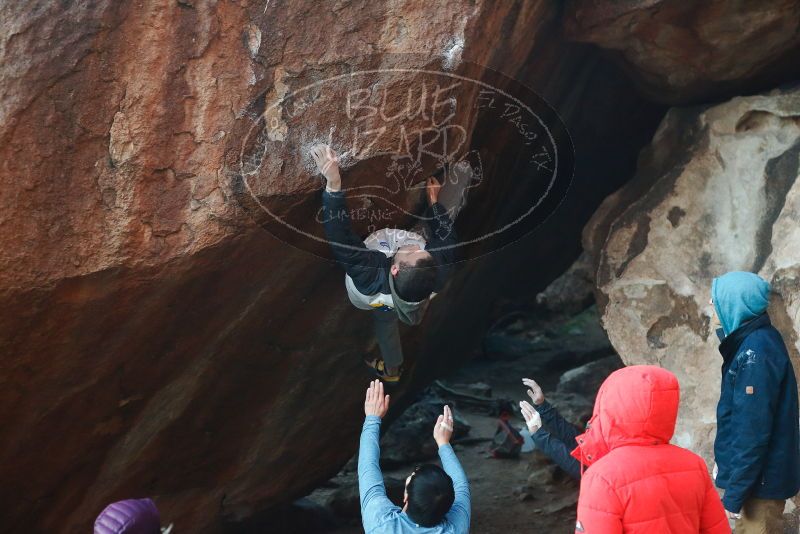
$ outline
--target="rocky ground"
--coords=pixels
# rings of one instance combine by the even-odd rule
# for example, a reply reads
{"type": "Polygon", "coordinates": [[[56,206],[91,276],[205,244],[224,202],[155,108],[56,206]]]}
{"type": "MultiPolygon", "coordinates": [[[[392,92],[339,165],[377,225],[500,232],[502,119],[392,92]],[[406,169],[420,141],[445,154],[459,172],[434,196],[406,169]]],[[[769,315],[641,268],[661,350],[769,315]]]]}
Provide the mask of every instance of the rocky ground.
{"type": "MultiPolygon", "coordinates": [[[[583,284],[585,259],[583,258],[539,296],[531,309],[501,308],[500,317],[486,335],[478,357],[428,388],[391,426],[381,440],[381,459],[387,491],[394,502],[401,504],[405,477],[420,463],[436,461],[436,448],[430,434],[435,417],[445,402],[455,408],[456,421],[453,445],[470,481],[472,496],[472,533],[493,534],[533,531],[557,534],[574,532],[575,516],[579,485],[539,451],[524,452],[512,459],[494,459],[490,452],[497,427],[497,409],[508,404],[515,406],[526,394],[520,378],[533,377],[543,387],[546,397],[568,419],[581,425],[589,418],[596,392],[603,380],[623,363],[611,346],[601,324],[597,308],[586,299],[588,284],[583,284]]],[[[338,475],[279,515],[274,515],[253,530],[297,534],[329,533],[354,534],[362,532],[359,513],[356,461],[354,457],[338,475]]],[[[798,534],[797,512],[787,515],[786,534],[798,534]]],[[[524,428],[523,418],[516,411],[511,421],[519,430],[524,428]]]]}
{"type": "MultiPolygon", "coordinates": [[[[514,310],[503,316],[486,336],[482,356],[435,384],[396,422],[382,439],[382,461],[390,497],[398,503],[402,500],[403,481],[416,464],[435,458],[435,446],[430,434],[436,411],[444,401],[454,406],[457,414],[455,449],[470,480],[473,499],[472,532],[485,534],[518,532],[525,528],[549,533],[573,532],[578,485],[537,450],[513,459],[494,459],[489,453],[497,426],[497,407],[508,400],[513,406],[526,395],[520,379],[528,376],[540,382],[548,398],[570,420],[579,423],[588,418],[596,390],[607,374],[622,365],[619,357],[614,354],[600,325],[596,309],[591,307],[571,317],[536,321],[531,310],[514,310]]],[[[343,534],[361,532],[355,466],[352,460],[337,476],[300,503],[306,518],[315,516],[314,525],[305,525],[303,532],[325,531],[343,534]]],[[[522,429],[525,423],[519,414],[515,414],[513,425],[522,429]]]]}

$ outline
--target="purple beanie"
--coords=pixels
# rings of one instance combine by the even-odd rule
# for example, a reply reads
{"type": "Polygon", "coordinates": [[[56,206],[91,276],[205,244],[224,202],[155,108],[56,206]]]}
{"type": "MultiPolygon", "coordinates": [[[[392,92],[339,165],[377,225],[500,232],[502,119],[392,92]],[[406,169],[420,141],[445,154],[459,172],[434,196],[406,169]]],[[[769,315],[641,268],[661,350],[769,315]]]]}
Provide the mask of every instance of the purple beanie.
{"type": "Polygon", "coordinates": [[[148,498],[143,499],[132,499],[115,502],[107,506],[97,518],[94,525],[94,534],[160,534],[160,515],[153,501],[148,498]]]}

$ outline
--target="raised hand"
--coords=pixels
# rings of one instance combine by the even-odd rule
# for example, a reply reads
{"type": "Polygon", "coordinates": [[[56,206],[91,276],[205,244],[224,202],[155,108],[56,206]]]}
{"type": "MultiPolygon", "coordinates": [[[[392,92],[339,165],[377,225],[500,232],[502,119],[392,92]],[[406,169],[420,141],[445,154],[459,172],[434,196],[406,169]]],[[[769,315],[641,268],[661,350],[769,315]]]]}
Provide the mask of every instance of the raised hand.
{"type": "Polygon", "coordinates": [[[443,413],[439,416],[434,427],[433,434],[434,439],[439,447],[449,444],[451,438],[454,430],[454,421],[450,406],[445,405],[443,409],[443,413]]]}
{"type": "Polygon", "coordinates": [[[542,421],[540,415],[531,404],[526,401],[520,401],[520,408],[528,429],[531,434],[535,434],[542,426],[542,421]]]}
{"type": "Polygon", "coordinates": [[[341,178],[338,163],[338,158],[334,151],[326,144],[317,144],[310,149],[310,153],[316,164],[318,170],[326,179],[327,184],[326,188],[330,191],[336,192],[341,190],[341,178]]]}
{"type": "Polygon", "coordinates": [[[426,181],[426,191],[428,200],[430,205],[435,204],[438,200],[439,195],[442,185],[433,177],[429,177],[426,181]]]}
{"type": "Polygon", "coordinates": [[[382,382],[376,379],[370,383],[369,389],[367,389],[364,407],[365,415],[367,416],[374,415],[383,418],[387,412],[389,407],[390,398],[389,394],[384,396],[384,387],[382,382]]]}
{"type": "Polygon", "coordinates": [[[545,398],[542,389],[534,380],[527,378],[523,378],[522,381],[524,385],[529,387],[528,391],[528,395],[535,406],[541,405],[545,400],[545,398]]]}

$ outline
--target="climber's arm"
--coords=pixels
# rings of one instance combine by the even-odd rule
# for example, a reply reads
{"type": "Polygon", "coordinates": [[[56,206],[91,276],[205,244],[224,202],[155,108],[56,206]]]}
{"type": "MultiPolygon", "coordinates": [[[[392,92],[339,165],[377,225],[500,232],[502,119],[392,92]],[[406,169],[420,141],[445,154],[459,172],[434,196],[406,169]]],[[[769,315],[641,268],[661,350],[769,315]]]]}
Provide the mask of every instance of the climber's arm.
{"type": "Polygon", "coordinates": [[[380,252],[368,250],[352,229],[349,214],[341,187],[341,177],[337,156],[331,148],[323,143],[312,147],[309,152],[316,164],[318,171],[325,177],[326,186],[323,192],[323,204],[321,214],[323,226],[335,258],[342,266],[353,281],[357,289],[365,295],[372,295],[379,292],[385,278],[385,271],[388,266],[386,256],[380,252]]]}
{"type": "Polygon", "coordinates": [[[427,215],[431,232],[431,237],[426,246],[427,249],[438,265],[437,282],[436,286],[437,291],[442,288],[451,274],[456,257],[455,248],[457,237],[453,224],[446,209],[437,202],[429,207],[427,215]]]}
{"type": "Polygon", "coordinates": [[[453,223],[446,208],[437,201],[442,185],[432,176],[427,182],[426,188],[427,198],[429,206],[425,214],[425,218],[428,222],[430,233],[430,237],[427,243],[426,248],[439,266],[438,270],[436,287],[439,291],[447,280],[452,270],[452,266],[455,261],[455,247],[457,239],[453,223]]]}

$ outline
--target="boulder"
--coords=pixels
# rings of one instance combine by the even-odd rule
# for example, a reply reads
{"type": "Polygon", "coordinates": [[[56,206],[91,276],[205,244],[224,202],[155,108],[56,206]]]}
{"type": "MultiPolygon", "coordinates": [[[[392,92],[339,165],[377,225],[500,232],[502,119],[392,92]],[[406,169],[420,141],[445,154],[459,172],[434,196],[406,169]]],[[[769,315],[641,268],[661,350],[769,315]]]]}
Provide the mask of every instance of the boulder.
{"type": "Polygon", "coordinates": [[[576,315],[590,306],[594,303],[594,273],[593,264],[589,255],[584,251],[566,272],[556,279],[543,291],[536,296],[537,310],[552,315],[569,316],[576,315]]]}
{"type": "Polygon", "coordinates": [[[788,345],[796,373],[800,368],[798,336],[800,332],[800,181],[800,88],[741,98],[710,107],[669,110],[649,147],[641,156],[635,181],[607,199],[589,224],[584,235],[586,249],[595,251],[598,301],[603,324],[613,345],[626,364],[656,364],[675,372],[681,384],[681,407],[674,443],[701,453],[710,463],[715,427],[715,408],[719,392],[721,360],[709,302],[711,278],[732,270],[756,271],[773,285],[769,314],[788,345]]]}
{"type": "Polygon", "coordinates": [[[614,354],[567,371],[561,375],[558,385],[558,394],[581,394],[592,404],[600,386],[612,372],[623,367],[623,363],[618,355],[614,354]]]}
{"type": "Polygon", "coordinates": [[[535,354],[540,367],[556,371],[566,371],[612,354],[614,351],[602,326],[595,306],[591,306],[576,314],[572,315],[542,313],[541,311],[534,313],[515,312],[498,319],[487,333],[483,341],[483,349],[486,356],[492,359],[514,359],[535,354]]]}
{"type": "MultiPolygon", "coordinates": [[[[273,107],[299,88],[365,65],[397,66],[398,52],[410,55],[404,65],[456,72],[473,63],[517,78],[553,102],[573,130],[582,162],[572,181],[572,195],[541,231],[463,268],[432,304],[423,326],[403,333],[409,359],[408,381],[397,391],[395,407],[402,409],[405,391],[420,391],[433,376],[460,363],[480,337],[499,290],[538,292],[577,255],[579,232],[601,198],[624,182],[643,138],[653,128],[663,109],[642,100],[619,70],[585,47],[562,42],[559,6],[551,2],[460,1],[441,5],[416,1],[401,3],[244,0],[238,2],[77,0],[72,2],[4,2],[0,9],[0,203],[0,349],[3,355],[0,396],[0,518],[10,531],[85,532],[106,503],[133,496],[152,495],[166,520],[185,532],[212,532],[293,501],[335,473],[357,450],[364,388],[370,376],[360,360],[375,349],[369,316],[348,304],[339,267],[296,247],[271,224],[255,201],[315,232],[321,183],[297,148],[341,135],[343,107],[315,94],[278,114],[273,107]],[[264,161],[263,178],[250,192],[242,174],[264,161]],[[269,123],[248,138],[260,116],[269,123]],[[271,142],[267,160],[258,146],[271,142]]],[[[508,219],[529,199],[518,180],[526,171],[494,123],[469,128],[471,142],[496,156],[491,193],[471,199],[467,209],[480,210],[480,217],[464,217],[463,231],[477,233],[508,219]]],[[[382,177],[369,149],[345,159],[350,178],[382,177]]],[[[381,140],[390,145],[403,140],[397,131],[381,140]]],[[[411,195],[396,200],[405,208],[414,202],[411,195]]]]}
{"type": "MultiPolygon", "coordinates": [[[[272,509],[267,517],[256,516],[244,522],[237,525],[234,531],[238,534],[259,534],[265,532],[280,532],[284,534],[303,534],[312,533],[319,534],[336,531],[344,523],[339,516],[335,515],[335,511],[329,507],[319,504],[308,498],[301,498],[291,503],[272,509]]],[[[356,494],[356,504],[359,498],[356,494]]]]}
{"type": "MultiPolygon", "coordinates": [[[[325,505],[338,518],[346,522],[361,525],[360,500],[357,477],[353,477],[350,484],[343,485],[332,492],[325,500],[325,505]]],[[[404,497],[406,479],[389,476],[384,476],[384,483],[388,497],[391,501],[401,507],[404,497]]]]}
{"type": "Polygon", "coordinates": [[[780,83],[796,79],[800,71],[797,55],[800,50],[800,3],[795,0],[764,0],[757,2],[731,2],[727,0],[688,0],[677,2],[662,0],[634,0],[621,2],[610,0],[569,0],[565,17],[565,31],[569,39],[594,44],[605,50],[628,70],[639,86],[650,98],[669,103],[701,102],[746,91],[769,89],[780,83]]]}

